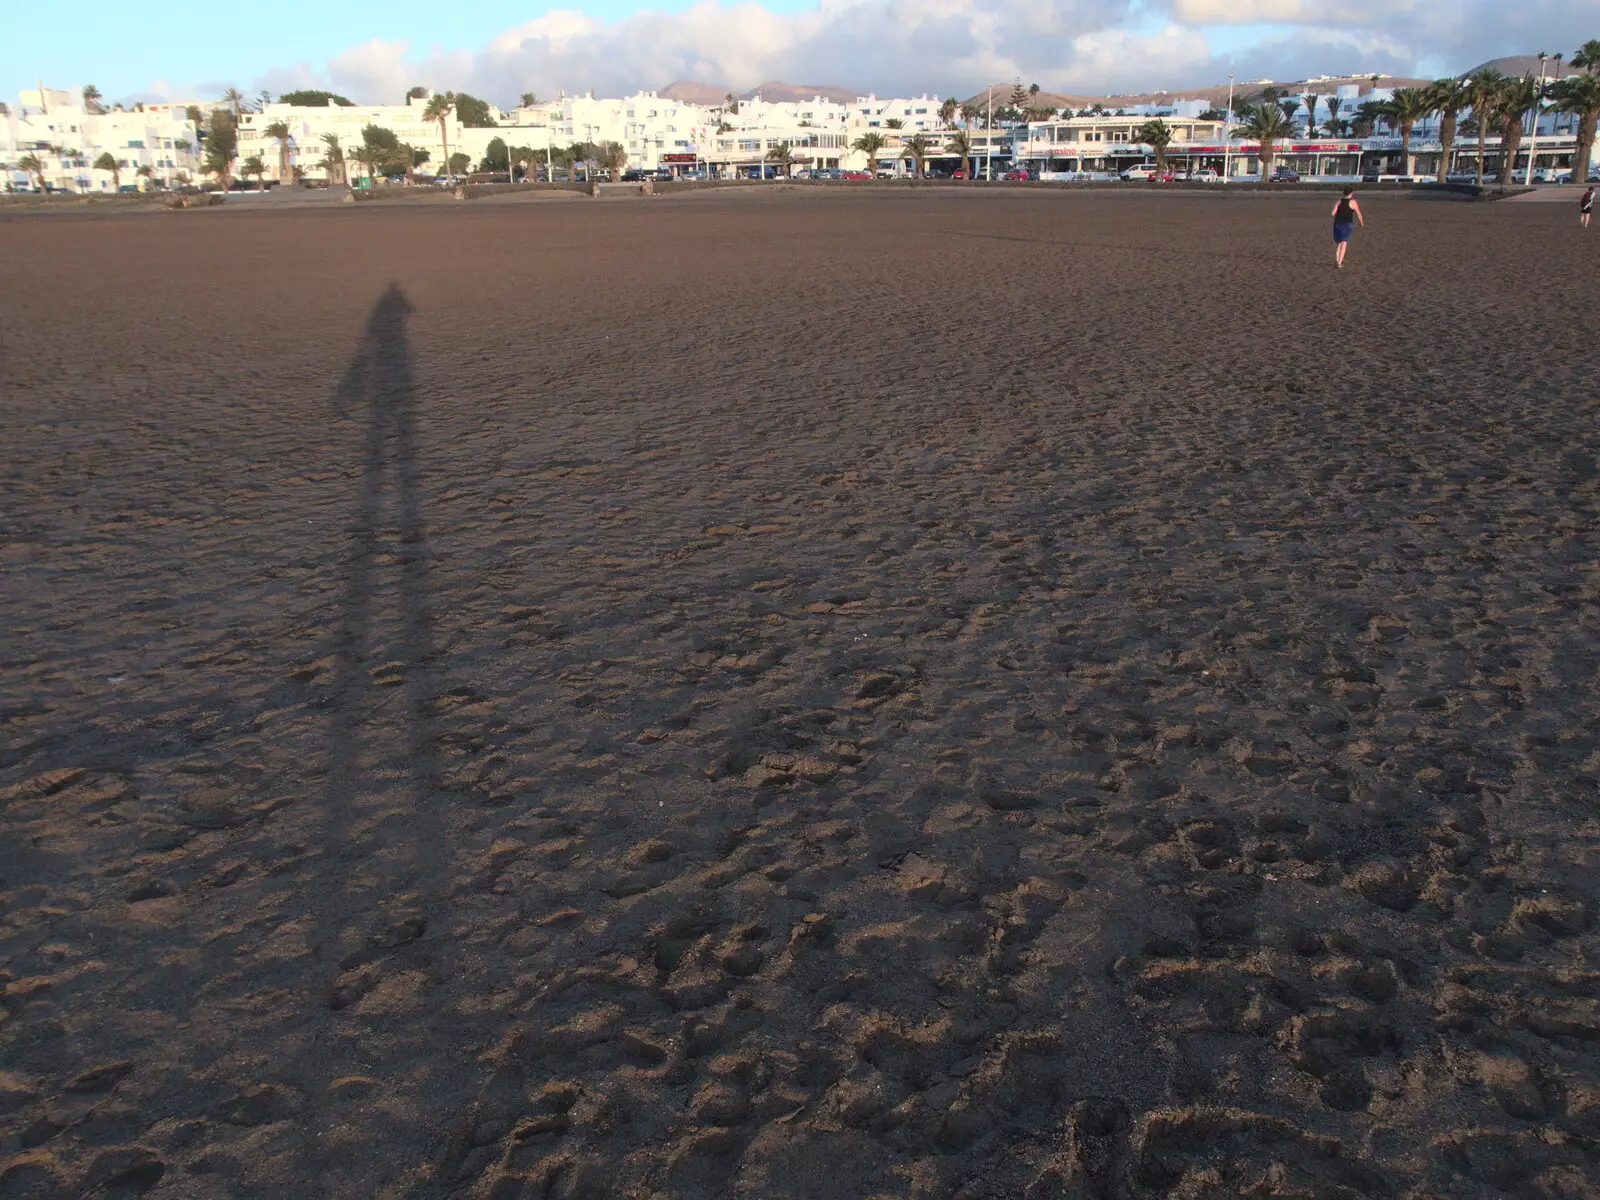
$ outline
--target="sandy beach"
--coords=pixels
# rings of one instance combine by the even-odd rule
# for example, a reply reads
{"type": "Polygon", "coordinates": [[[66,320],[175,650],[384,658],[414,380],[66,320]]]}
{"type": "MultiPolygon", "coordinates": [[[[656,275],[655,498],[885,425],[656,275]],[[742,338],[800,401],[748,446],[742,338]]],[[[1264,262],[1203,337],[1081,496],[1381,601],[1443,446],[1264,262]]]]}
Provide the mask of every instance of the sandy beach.
{"type": "Polygon", "coordinates": [[[1245,1197],[1577,1200],[1600,1195],[1600,571],[1599,236],[1563,205],[1470,203],[1363,191],[1367,225],[1335,272],[1327,194],[770,189],[666,197],[0,217],[0,1196],[420,1200],[1125,1200],[1245,1197]]]}

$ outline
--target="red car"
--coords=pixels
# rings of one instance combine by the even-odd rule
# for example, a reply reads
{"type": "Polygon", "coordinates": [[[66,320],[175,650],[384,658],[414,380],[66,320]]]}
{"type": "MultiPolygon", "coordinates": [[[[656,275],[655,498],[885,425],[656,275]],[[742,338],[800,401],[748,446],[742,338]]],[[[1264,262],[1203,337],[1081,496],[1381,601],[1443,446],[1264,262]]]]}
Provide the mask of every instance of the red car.
{"type": "Polygon", "coordinates": [[[842,172],[841,177],[844,180],[869,181],[875,177],[869,172],[857,170],[847,170],[842,172]]]}
{"type": "Polygon", "coordinates": [[[1033,181],[1035,177],[1031,170],[1024,168],[1014,168],[1006,173],[1002,178],[1006,181],[1033,181]]]}
{"type": "Polygon", "coordinates": [[[958,168],[952,172],[951,178],[954,179],[964,180],[968,178],[968,174],[965,168],[958,168]]]}

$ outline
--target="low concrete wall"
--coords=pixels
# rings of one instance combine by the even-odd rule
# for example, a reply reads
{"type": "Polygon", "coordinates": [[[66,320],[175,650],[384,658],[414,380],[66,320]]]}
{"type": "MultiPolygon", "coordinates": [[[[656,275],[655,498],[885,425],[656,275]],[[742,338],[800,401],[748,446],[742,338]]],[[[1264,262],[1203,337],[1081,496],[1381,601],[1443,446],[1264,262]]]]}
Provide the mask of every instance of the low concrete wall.
{"type": "Polygon", "coordinates": [[[89,194],[67,193],[0,193],[0,208],[22,209],[27,208],[123,207],[134,208],[159,206],[172,198],[172,193],[152,191],[140,193],[93,193],[89,194]]]}
{"type": "Polygon", "coordinates": [[[471,200],[502,196],[528,196],[561,192],[585,194],[589,185],[583,184],[560,183],[510,184],[491,184],[463,185],[453,188],[426,185],[411,187],[383,187],[371,189],[349,189],[348,196],[356,202],[375,202],[427,203],[460,200],[471,200]]]}

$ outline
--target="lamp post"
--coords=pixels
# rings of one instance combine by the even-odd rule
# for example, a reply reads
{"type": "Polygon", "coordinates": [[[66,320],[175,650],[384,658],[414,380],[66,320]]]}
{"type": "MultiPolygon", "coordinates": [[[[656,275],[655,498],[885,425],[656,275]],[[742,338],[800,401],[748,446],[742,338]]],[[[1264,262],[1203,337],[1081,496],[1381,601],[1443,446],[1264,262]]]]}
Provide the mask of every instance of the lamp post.
{"type": "Polygon", "coordinates": [[[1234,90],[1234,76],[1230,74],[1229,96],[1225,124],[1224,166],[1222,182],[1226,184],[1230,178],[1229,172],[1231,155],[1232,123],[1232,109],[1234,90]]]}
{"type": "Polygon", "coordinates": [[[985,181],[992,181],[992,152],[993,130],[992,126],[993,116],[992,85],[988,88],[987,96],[986,137],[985,172],[985,181]]]}
{"type": "Polygon", "coordinates": [[[1540,63],[1540,74],[1537,89],[1533,100],[1531,128],[1529,139],[1529,158],[1525,181],[1525,186],[1532,186],[1538,135],[1538,123],[1541,111],[1547,55],[1542,51],[1538,56],[1540,63]]]}

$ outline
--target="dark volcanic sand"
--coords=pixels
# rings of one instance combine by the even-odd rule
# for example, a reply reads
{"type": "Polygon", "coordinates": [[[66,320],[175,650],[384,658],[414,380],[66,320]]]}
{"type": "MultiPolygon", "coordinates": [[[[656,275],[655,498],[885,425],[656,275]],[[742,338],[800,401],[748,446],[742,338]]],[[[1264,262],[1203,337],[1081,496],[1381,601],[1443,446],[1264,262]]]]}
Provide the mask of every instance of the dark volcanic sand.
{"type": "Polygon", "coordinates": [[[709,1198],[1594,1197],[1600,1187],[1600,1032],[1595,369],[1599,240],[1563,205],[1480,205],[1369,195],[1348,270],[1333,271],[1327,196],[769,192],[765,194],[0,220],[3,698],[1,706],[0,1196],[709,1198]]]}

